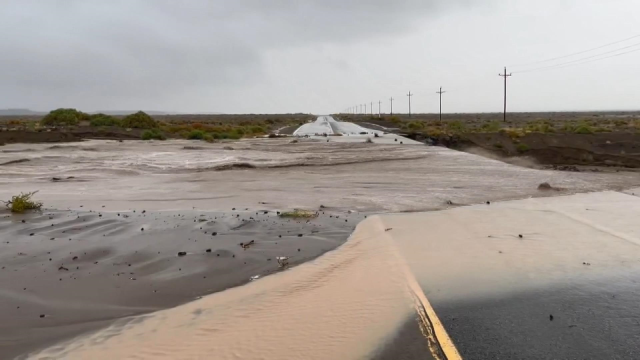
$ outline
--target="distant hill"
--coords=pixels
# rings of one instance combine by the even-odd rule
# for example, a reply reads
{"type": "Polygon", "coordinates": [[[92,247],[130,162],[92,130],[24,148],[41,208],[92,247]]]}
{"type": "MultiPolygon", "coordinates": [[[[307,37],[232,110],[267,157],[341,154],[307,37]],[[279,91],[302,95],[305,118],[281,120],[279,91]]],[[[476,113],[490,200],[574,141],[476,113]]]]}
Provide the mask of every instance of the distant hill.
{"type": "Polygon", "coordinates": [[[46,113],[47,112],[42,112],[34,111],[27,109],[0,109],[0,116],[19,116],[40,115],[45,115],[46,113]]]}
{"type": "MultiPolygon", "coordinates": [[[[43,116],[49,113],[47,112],[35,111],[28,109],[13,108],[15,109],[0,109],[0,116],[43,116]]],[[[178,112],[154,111],[148,111],[142,110],[146,113],[150,115],[210,115],[221,115],[224,113],[214,112],[204,112],[200,113],[178,112]]],[[[124,116],[132,114],[137,112],[140,110],[105,110],[101,111],[93,111],[88,113],[91,114],[101,113],[114,116],[124,116]]]]}

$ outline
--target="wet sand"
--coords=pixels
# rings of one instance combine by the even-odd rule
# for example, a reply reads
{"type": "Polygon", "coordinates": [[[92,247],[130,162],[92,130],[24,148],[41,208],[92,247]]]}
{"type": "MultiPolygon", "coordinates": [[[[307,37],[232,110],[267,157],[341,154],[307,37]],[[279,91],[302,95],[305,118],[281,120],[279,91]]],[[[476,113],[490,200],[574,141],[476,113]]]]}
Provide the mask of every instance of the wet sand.
{"type": "MultiPolygon", "coordinates": [[[[390,145],[355,143],[327,143],[311,140],[292,144],[282,138],[223,144],[208,144],[194,141],[138,142],[91,141],[52,147],[46,144],[6,145],[0,153],[0,163],[4,163],[0,177],[0,198],[6,199],[18,192],[40,190],[37,196],[51,210],[24,219],[15,215],[0,219],[0,232],[3,242],[1,282],[11,291],[2,291],[11,326],[3,327],[1,356],[24,354],[83,333],[79,339],[46,350],[56,358],[83,358],[76,345],[99,340],[110,351],[114,342],[124,352],[131,348],[121,342],[131,330],[147,341],[143,357],[188,358],[195,353],[245,354],[249,357],[262,348],[265,358],[292,357],[286,349],[297,349],[293,357],[306,358],[313,352],[320,358],[394,358],[388,353],[408,320],[412,325],[418,349],[431,348],[420,327],[418,308],[388,241],[379,238],[380,229],[354,233],[347,244],[311,262],[248,284],[167,310],[197,297],[247,282],[250,276],[278,272],[273,257],[293,255],[292,264],[300,264],[342,244],[364,214],[434,210],[490,201],[625,188],[640,185],[636,174],[567,173],[526,169],[464,153],[418,145],[390,145]],[[326,213],[307,225],[280,221],[275,212],[291,208],[319,209],[326,213]],[[154,346],[164,337],[193,338],[192,347],[154,346]],[[563,191],[542,192],[536,189],[540,182],[549,182],[563,191]],[[221,341],[206,345],[199,342],[213,331],[221,341]],[[303,233],[303,238],[278,238],[283,230],[303,233]],[[257,245],[245,251],[237,244],[256,239],[257,245]],[[156,338],[152,329],[166,326],[170,332],[156,338]],[[251,337],[251,345],[233,343],[233,339],[251,337]],[[301,318],[309,319],[302,332],[298,328],[301,318]],[[206,312],[206,319],[192,314],[206,312]],[[322,352],[328,348],[335,349],[335,353],[322,352]],[[325,321],[328,327],[315,327],[325,321]],[[152,328],[139,327],[148,322],[152,328]]],[[[92,359],[112,355],[109,351],[91,355],[92,359]]]]}
{"type": "Polygon", "coordinates": [[[282,270],[275,257],[290,257],[289,264],[293,266],[315,258],[343,243],[363,216],[358,214],[320,211],[317,218],[309,220],[285,219],[270,211],[239,211],[217,212],[183,211],[178,212],[137,210],[120,212],[102,208],[100,212],[45,210],[42,214],[10,215],[5,212],[0,219],[0,236],[2,243],[0,281],[3,285],[0,294],[0,308],[5,309],[0,327],[0,357],[9,358],[84,332],[106,326],[115,319],[147,313],[177,305],[217,291],[247,283],[254,276],[265,276],[282,270]],[[256,242],[245,249],[238,244],[248,244],[252,241],[256,242]]]}

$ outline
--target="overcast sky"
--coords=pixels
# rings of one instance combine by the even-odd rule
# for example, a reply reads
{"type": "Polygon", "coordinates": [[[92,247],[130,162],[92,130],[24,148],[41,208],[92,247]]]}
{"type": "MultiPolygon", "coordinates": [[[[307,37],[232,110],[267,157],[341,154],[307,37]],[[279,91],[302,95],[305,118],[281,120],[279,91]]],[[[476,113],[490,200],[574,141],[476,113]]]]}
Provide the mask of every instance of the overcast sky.
{"type": "MultiPolygon", "coordinates": [[[[185,112],[262,113],[305,112],[320,114],[337,112],[354,105],[382,101],[382,112],[389,112],[389,97],[395,97],[394,111],[407,112],[407,91],[413,92],[413,112],[438,112],[438,88],[443,85],[445,112],[498,112],[502,106],[502,80],[498,75],[504,65],[526,64],[581,51],[640,34],[640,1],[634,0],[289,0],[0,0],[0,108],[26,108],[48,110],[59,107],[74,107],[85,111],[138,109],[185,112]]],[[[515,75],[509,79],[510,110],[521,111],[640,109],[640,51],[575,66],[519,73],[527,69],[550,66],[630,46],[627,50],[640,49],[640,37],[576,57],[508,69],[515,75]]]]}

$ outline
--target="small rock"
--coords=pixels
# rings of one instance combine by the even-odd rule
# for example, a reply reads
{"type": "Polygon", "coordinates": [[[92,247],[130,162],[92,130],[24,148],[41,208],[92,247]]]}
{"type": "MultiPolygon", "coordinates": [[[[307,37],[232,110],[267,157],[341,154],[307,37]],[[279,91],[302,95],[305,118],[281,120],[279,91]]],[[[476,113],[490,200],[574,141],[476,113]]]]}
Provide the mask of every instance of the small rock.
{"type": "Polygon", "coordinates": [[[183,257],[181,256],[185,256],[188,254],[185,252],[178,252],[178,256],[183,257]]]}
{"type": "Polygon", "coordinates": [[[211,253],[212,251],[212,249],[208,249],[207,248],[206,253],[211,253]]]}
{"type": "Polygon", "coordinates": [[[554,316],[552,315],[549,316],[550,321],[553,321],[554,320],[554,316]]]}
{"type": "Polygon", "coordinates": [[[543,183],[542,183],[538,186],[538,190],[545,191],[553,190],[553,188],[549,183],[545,182],[543,183]]]}

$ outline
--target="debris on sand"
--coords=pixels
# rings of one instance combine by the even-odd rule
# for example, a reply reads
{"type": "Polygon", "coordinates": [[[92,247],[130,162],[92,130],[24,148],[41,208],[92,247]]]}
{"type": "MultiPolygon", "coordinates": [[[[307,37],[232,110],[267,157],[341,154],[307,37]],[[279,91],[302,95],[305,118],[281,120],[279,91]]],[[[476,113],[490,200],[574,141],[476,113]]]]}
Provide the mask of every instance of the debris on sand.
{"type": "Polygon", "coordinates": [[[255,240],[251,240],[251,241],[245,244],[246,243],[242,243],[238,244],[244,249],[247,249],[251,246],[255,244],[255,240]]]}
{"type": "Polygon", "coordinates": [[[178,252],[178,256],[181,257],[185,256],[188,254],[185,252],[178,252]]]}
{"type": "Polygon", "coordinates": [[[254,281],[259,279],[262,276],[260,275],[255,275],[250,277],[250,281],[254,281]]]}
{"type": "Polygon", "coordinates": [[[276,257],[276,259],[278,263],[280,268],[284,268],[288,266],[289,264],[288,259],[289,261],[289,257],[276,257]]]}
{"type": "Polygon", "coordinates": [[[314,218],[318,216],[318,213],[313,211],[298,209],[296,209],[292,211],[284,212],[280,213],[279,216],[283,218],[295,218],[293,219],[300,218],[309,219],[314,218]]]}
{"type": "Polygon", "coordinates": [[[69,271],[69,269],[63,266],[61,266],[57,269],[60,271],[69,271]]]}

